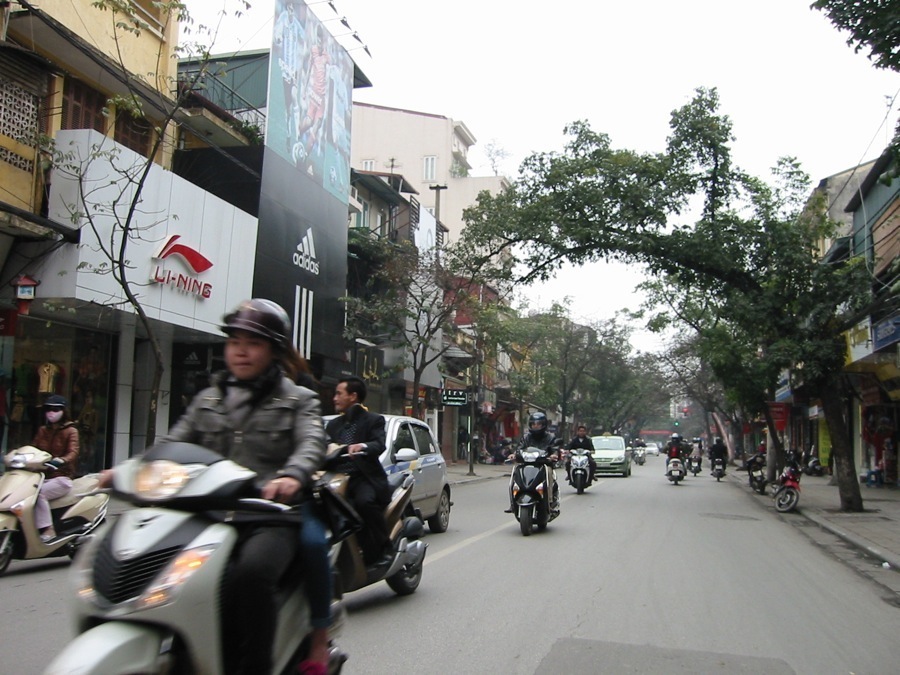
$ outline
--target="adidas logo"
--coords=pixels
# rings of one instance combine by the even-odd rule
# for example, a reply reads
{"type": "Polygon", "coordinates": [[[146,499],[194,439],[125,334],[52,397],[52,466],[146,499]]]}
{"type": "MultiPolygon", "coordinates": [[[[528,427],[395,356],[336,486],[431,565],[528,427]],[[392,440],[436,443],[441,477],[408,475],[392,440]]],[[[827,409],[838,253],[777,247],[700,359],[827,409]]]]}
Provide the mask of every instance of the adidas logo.
{"type": "Polygon", "coordinates": [[[297,246],[292,258],[293,263],[302,269],[306,270],[315,275],[319,275],[319,263],[316,257],[312,228],[309,228],[306,234],[297,246]]]}
{"type": "Polygon", "coordinates": [[[191,352],[184,360],[183,365],[200,365],[200,360],[196,352],[191,352]]]}

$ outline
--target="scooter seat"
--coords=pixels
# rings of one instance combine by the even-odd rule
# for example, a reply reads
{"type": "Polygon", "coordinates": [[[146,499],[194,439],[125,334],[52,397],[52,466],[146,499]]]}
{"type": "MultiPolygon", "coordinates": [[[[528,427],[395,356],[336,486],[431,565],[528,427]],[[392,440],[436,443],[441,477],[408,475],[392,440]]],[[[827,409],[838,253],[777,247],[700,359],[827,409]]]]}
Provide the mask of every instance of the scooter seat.
{"type": "Polygon", "coordinates": [[[67,507],[77,503],[86,494],[96,489],[99,484],[99,474],[89,474],[74,480],[72,487],[67,494],[49,502],[50,509],[57,509],[67,507]]]}

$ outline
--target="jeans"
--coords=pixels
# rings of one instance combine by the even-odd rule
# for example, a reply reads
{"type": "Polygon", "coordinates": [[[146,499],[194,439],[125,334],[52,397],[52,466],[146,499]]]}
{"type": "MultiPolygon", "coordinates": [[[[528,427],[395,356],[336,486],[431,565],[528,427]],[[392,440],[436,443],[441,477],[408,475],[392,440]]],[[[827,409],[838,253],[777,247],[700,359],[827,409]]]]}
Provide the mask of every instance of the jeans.
{"type": "Polygon", "coordinates": [[[300,546],[302,559],[305,570],[306,590],[311,612],[311,623],[314,628],[328,628],[331,624],[331,603],[333,595],[333,579],[328,557],[328,539],[325,525],[316,515],[312,500],[306,500],[301,507],[303,522],[300,534],[300,546]]]}

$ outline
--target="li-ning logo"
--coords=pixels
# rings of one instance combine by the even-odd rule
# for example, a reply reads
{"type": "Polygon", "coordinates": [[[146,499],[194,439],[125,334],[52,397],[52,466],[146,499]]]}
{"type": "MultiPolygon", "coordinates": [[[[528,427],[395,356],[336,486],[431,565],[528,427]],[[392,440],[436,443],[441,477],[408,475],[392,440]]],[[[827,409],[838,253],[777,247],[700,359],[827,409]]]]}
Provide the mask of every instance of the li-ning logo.
{"type": "MultiPolygon", "coordinates": [[[[190,274],[178,273],[157,264],[150,277],[153,282],[171,286],[182,292],[206,298],[211,297],[212,285],[190,274]]],[[[175,255],[182,259],[195,274],[200,274],[210,269],[214,264],[194,248],[176,242],[180,239],[180,235],[170,235],[153,257],[160,260],[164,260],[169,257],[175,255]]]]}
{"type": "Polygon", "coordinates": [[[293,263],[302,269],[304,269],[315,275],[319,275],[319,263],[316,257],[312,228],[309,228],[294,252],[292,258],[293,263]]]}

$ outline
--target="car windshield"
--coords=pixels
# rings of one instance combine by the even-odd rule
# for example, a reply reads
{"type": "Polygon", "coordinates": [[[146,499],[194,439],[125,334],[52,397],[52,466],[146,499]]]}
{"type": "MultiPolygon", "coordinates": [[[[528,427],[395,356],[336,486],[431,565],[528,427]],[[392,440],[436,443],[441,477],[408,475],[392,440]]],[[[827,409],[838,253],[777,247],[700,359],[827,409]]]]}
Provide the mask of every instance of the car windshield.
{"type": "Polygon", "coordinates": [[[608,437],[602,436],[600,437],[592,437],[592,443],[595,450],[625,450],[625,443],[623,438],[610,436],[608,437]]]}

